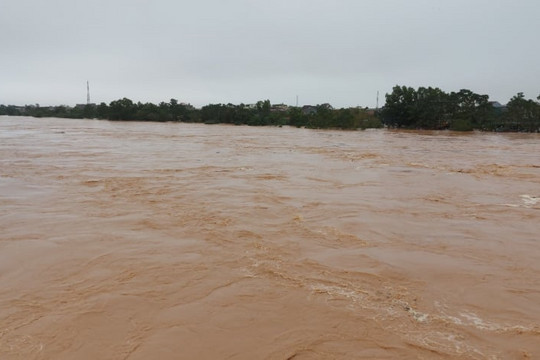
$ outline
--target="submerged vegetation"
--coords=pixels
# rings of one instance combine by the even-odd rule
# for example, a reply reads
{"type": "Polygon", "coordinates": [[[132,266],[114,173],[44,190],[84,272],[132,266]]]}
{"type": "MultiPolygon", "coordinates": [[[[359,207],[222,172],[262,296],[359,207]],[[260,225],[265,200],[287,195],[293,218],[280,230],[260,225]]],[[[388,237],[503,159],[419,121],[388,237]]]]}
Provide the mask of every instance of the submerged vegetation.
{"type": "Polygon", "coordinates": [[[314,106],[292,107],[281,104],[271,104],[269,100],[261,101],[251,105],[217,104],[210,104],[198,109],[174,99],[159,104],[135,102],[127,98],[116,100],[109,103],[78,105],[74,107],[62,106],[42,107],[38,105],[27,105],[23,107],[0,105],[0,115],[47,117],[107,119],[121,121],[194,122],[210,124],[227,124],[261,126],[282,126],[286,125],[309,128],[358,129],[389,127],[395,128],[469,131],[473,130],[492,131],[507,131],[540,132],[540,102],[524,98],[523,93],[518,93],[505,105],[489,101],[489,95],[480,95],[465,89],[455,92],[447,93],[438,88],[422,87],[416,89],[404,86],[395,86],[390,94],[386,94],[386,105],[380,110],[364,108],[350,108],[334,109],[330,104],[322,104],[314,106]]]}
{"type": "Polygon", "coordinates": [[[261,126],[279,126],[290,125],[300,127],[319,128],[356,129],[382,127],[382,123],[375,115],[374,111],[358,108],[334,109],[328,104],[314,106],[290,107],[282,104],[272,105],[269,100],[261,101],[251,105],[217,104],[207,105],[198,110],[189,104],[179,103],[177,99],[172,99],[168,102],[162,102],[157,105],[152,103],[135,103],[127,98],[112,101],[109,105],[103,103],[99,104],[79,105],[71,108],[66,106],[44,107],[34,105],[22,107],[0,105],[0,115],[20,115],[40,117],[89,118],[128,121],[148,121],[167,122],[171,121],[184,122],[196,122],[210,124],[227,124],[261,126]]]}
{"type": "Polygon", "coordinates": [[[400,128],[431,129],[446,129],[462,131],[478,130],[487,131],[509,131],[540,132],[540,103],[525,99],[523,93],[519,93],[512,98],[507,105],[502,105],[497,102],[489,102],[489,95],[480,95],[465,89],[455,92],[447,93],[438,88],[422,87],[415,89],[404,86],[395,86],[391,94],[386,94],[386,104],[379,114],[385,126],[400,128]]]}

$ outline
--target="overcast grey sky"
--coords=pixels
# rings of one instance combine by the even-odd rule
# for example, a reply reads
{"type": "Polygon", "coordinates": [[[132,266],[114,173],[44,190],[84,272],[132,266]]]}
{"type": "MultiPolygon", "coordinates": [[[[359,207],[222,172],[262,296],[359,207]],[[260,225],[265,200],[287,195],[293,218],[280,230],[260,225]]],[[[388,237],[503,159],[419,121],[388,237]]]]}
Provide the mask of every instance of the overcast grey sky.
{"type": "Polygon", "coordinates": [[[86,102],[86,80],[90,81],[92,102],[107,102],[124,97],[137,101],[158,103],[173,98],[199,106],[211,103],[252,103],[263,99],[294,105],[298,94],[300,105],[330,102],[334,107],[356,106],[375,106],[377,90],[381,93],[381,104],[394,85],[435,86],[449,92],[467,88],[504,103],[521,90],[529,99],[540,95],[540,0],[200,0],[194,1],[172,0],[0,0],[0,104],[72,105],[86,102]]]}

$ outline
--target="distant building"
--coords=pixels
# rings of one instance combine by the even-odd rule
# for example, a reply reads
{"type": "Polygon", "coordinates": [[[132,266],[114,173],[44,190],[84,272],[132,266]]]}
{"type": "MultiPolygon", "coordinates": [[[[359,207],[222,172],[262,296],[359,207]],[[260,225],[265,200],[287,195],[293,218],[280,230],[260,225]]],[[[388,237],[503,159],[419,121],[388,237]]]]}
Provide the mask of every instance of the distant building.
{"type": "Polygon", "coordinates": [[[289,106],[284,104],[274,104],[273,106],[272,104],[270,111],[273,112],[286,112],[289,110],[289,106]]]}
{"type": "Polygon", "coordinates": [[[505,106],[496,101],[490,101],[489,104],[494,108],[504,108],[505,106]]]}
{"type": "Polygon", "coordinates": [[[302,113],[305,115],[310,115],[317,114],[318,110],[321,109],[330,110],[334,110],[333,106],[328,103],[323,103],[325,104],[315,105],[317,106],[309,105],[304,105],[302,108],[302,113]]]}
{"type": "Polygon", "coordinates": [[[304,105],[302,108],[302,113],[305,115],[309,115],[316,114],[317,112],[317,108],[316,106],[308,105],[304,105]]]}
{"type": "Polygon", "coordinates": [[[86,108],[86,106],[94,107],[97,106],[95,103],[90,103],[86,104],[76,104],[74,108],[78,109],[82,109],[86,108]]]}
{"type": "Polygon", "coordinates": [[[496,101],[491,101],[487,103],[490,105],[491,105],[494,110],[498,113],[504,112],[508,110],[507,109],[506,105],[503,105],[496,101]]]}

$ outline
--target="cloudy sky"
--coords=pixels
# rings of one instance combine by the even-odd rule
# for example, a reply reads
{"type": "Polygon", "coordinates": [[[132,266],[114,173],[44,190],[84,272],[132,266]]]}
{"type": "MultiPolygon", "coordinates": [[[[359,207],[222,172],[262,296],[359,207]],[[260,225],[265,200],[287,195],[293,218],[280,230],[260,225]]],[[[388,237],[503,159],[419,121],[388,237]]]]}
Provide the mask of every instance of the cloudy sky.
{"type": "Polygon", "coordinates": [[[524,92],[527,98],[536,98],[540,93],[540,0],[218,0],[0,0],[0,104],[72,105],[86,102],[86,80],[90,81],[92,102],[107,102],[124,97],[143,102],[161,102],[173,98],[199,106],[211,103],[252,103],[262,99],[294,105],[298,95],[300,104],[332,103],[335,107],[358,106],[375,107],[377,90],[381,95],[381,102],[394,85],[441,87],[445,92],[467,88],[504,103],[519,91],[524,92]]]}

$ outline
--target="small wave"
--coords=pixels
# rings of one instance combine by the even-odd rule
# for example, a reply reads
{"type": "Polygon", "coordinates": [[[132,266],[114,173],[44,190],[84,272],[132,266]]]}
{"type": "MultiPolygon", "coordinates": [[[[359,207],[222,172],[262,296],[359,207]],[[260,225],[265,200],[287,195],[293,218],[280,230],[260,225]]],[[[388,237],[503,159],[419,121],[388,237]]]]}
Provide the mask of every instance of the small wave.
{"type": "Polygon", "coordinates": [[[418,322],[423,323],[428,321],[430,316],[427,313],[423,313],[415,309],[408,303],[402,300],[398,300],[397,303],[407,312],[418,322]]]}
{"type": "Polygon", "coordinates": [[[521,198],[524,206],[529,208],[533,207],[539,203],[540,201],[540,197],[533,196],[525,194],[524,195],[520,195],[521,198]]]}
{"type": "Polygon", "coordinates": [[[320,294],[325,294],[331,297],[340,297],[349,299],[355,302],[360,301],[364,299],[367,293],[344,287],[335,285],[313,284],[310,288],[312,292],[320,294]]]}
{"type": "Polygon", "coordinates": [[[532,196],[527,194],[522,194],[524,195],[520,195],[521,201],[521,203],[514,204],[508,203],[500,204],[503,206],[515,208],[536,208],[538,207],[536,206],[540,204],[540,197],[536,196],[532,196]]]}
{"type": "Polygon", "coordinates": [[[513,332],[518,334],[525,333],[539,334],[539,330],[537,326],[525,326],[521,325],[501,324],[493,322],[488,321],[481,318],[476,314],[471,312],[461,312],[459,315],[463,321],[462,324],[476,327],[477,329],[501,333],[506,332],[513,332]]]}
{"type": "Polygon", "coordinates": [[[23,355],[38,354],[42,352],[44,347],[43,343],[39,341],[31,335],[20,335],[10,334],[2,339],[0,343],[0,353],[23,355]]]}

